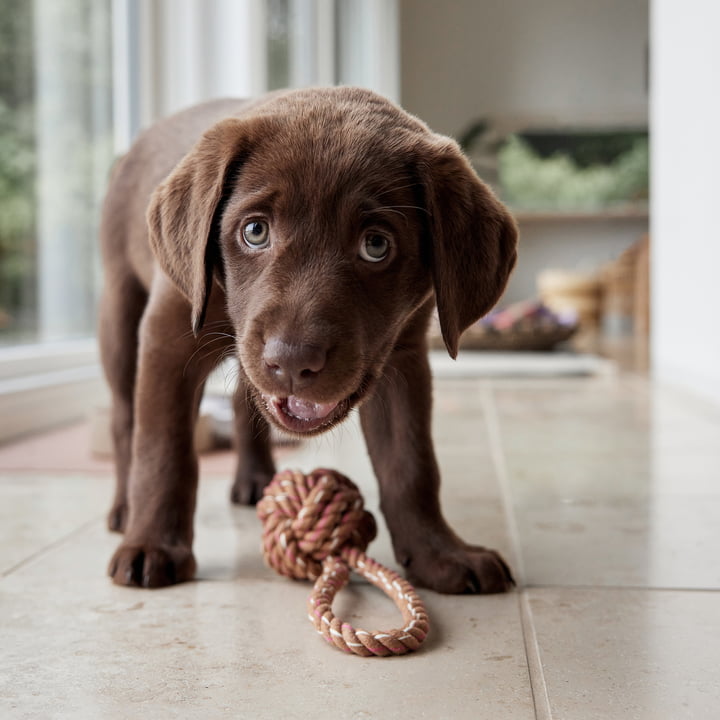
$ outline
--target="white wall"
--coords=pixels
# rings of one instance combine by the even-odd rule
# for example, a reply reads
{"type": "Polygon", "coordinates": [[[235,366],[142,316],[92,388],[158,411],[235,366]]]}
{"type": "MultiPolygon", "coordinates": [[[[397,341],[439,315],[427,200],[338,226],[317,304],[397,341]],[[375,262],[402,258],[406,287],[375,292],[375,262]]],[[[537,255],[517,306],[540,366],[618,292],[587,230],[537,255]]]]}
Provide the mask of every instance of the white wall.
{"type": "Polygon", "coordinates": [[[425,120],[438,132],[456,134],[464,129],[470,120],[480,117],[525,118],[538,124],[645,125],[647,117],[646,72],[646,49],[648,33],[648,0],[432,0],[401,0],[402,104],[425,120]]]}
{"type": "Polygon", "coordinates": [[[720,402],[720,233],[718,229],[718,208],[720,197],[720,47],[717,34],[720,27],[720,2],[716,0],[653,0],[652,27],[653,97],[651,111],[653,135],[652,173],[652,354],[654,373],[658,379],[680,385],[720,402]]]}

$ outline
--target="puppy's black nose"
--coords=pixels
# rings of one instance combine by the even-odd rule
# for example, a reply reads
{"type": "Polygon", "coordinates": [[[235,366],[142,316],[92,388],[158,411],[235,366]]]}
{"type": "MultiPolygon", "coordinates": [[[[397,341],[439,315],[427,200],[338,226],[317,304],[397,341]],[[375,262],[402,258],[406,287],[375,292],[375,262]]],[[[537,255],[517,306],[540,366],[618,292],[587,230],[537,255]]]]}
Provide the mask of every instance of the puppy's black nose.
{"type": "Polygon", "coordinates": [[[312,383],[315,378],[325,367],[327,352],[325,348],[318,345],[299,343],[291,343],[279,337],[271,337],[265,342],[263,357],[266,367],[273,379],[283,384],[288,394],[312,383]]]}

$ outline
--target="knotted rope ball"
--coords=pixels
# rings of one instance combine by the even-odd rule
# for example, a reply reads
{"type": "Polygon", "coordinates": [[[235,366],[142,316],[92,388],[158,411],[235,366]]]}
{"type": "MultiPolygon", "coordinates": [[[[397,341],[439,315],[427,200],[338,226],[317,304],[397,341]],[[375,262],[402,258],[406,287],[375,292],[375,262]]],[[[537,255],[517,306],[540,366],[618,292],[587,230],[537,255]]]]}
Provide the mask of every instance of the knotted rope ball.
{"type": "Polygon", "coordinates": [[[359,489],[350,479],[333,470],[317,469],[307,475],[294,471],[284,471],[277,474],[265,490],[263,499],[258,503],[257,512],[263,524],[263,554],[267,564],[281,574],[294,579],[316,581],[308,602],[308,614],[317,631],[329,642],[344,651],[364,656],[399,655],[418,649],[430,629],[427,613],[414,588],[401,576],[365,555],[365,549],[376,533],[376,525],[372,514],[365,510],[359,489]],[[354,570],[393,599],[403,618],[403,629],[369,632],[355,628],[335,617],[331,607],[334,597],[349,580],[350,569],[354,570]]]}

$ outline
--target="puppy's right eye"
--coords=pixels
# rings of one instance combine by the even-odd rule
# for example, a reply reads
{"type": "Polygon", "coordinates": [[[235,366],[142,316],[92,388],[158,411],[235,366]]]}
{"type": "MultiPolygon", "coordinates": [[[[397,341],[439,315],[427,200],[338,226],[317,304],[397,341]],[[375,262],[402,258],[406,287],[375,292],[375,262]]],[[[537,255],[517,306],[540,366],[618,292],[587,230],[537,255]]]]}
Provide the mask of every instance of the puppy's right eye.
{"type": "Polygon", "coordinates": [[[360,247],[359,254],[362,259],[368,262],[375,263],[381,262],[387,257],[390,250],[390,242],[386,236],[376,233],[369,233],[363,237],[360,247]]]}
{"type": "Polygon", "coordinates": [[[269,227],[267,222],[260,220],[253,220],[245,225],[242,230],[242,236],[246,245],[252,249],[263,249],[269,246],[269,227]]]}

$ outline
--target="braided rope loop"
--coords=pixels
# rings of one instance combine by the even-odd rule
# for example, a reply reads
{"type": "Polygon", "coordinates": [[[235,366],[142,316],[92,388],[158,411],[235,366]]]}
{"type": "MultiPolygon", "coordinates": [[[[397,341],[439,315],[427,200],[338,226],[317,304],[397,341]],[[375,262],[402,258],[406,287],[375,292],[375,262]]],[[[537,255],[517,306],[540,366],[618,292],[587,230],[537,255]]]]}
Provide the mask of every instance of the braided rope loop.
{"type": "Polygon", "coordinates": [[[263,523],[263,553],[267,564],[281,574],[296,579],[312,579],[316,582],[308,601],[308,616],[318,632],[330,643],[346,652],[364,656],[400,655],[418,649],[428,633],[429,621],[424,605],[411,585],[398,574],[365,555],[364,550],[375,535],[376,528],[373,516],[363,508],[362,496],[352,481],[335,471],[319,469],[307,475],[294,471],[284,471],[275,476],[257,507],[258,514],[263,523]],[[404,628],[384,631],[367,632],[340,621],[332,612],[332,602],[335,596],[348,582],[351,568],[393,599],[402,616],[404,628]]]}

